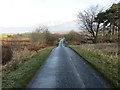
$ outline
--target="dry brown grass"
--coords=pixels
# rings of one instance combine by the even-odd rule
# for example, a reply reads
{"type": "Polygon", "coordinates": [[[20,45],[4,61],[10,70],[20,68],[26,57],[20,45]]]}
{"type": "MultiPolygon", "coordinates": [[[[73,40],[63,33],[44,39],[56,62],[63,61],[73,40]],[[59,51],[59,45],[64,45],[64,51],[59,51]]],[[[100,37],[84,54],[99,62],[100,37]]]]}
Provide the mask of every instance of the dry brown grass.
{"type": "Polygon", "coordinates": [[[13,51],[12,56],[12,58],[9,62],[2,66],[2,70],[14,70],[20,66],[21,64],[22,66],[22,62],[23,63],[27,60],[28,60],[33,57],[36,53],[42,50],[47,47],[50,47],[48,46],[41,47],[40,45],[38,49],[38,46],[35,46],[35,45],[29,48],[27,47],[25,47],[21,49],[22,48],[17,49],[13,49],[12,53],[13,51]],[[32,48],[32,47],[35,48],[37,47],[37,51],[33,49],[33,50],[29,49],[32,48]]]}
{"type": "Polygon", "coordinates": [[[119,53],[118,48],[118,43],[97,43],[99,44],[95,44],[95,46],[96,48],[101,50],[107,54],[116,55],[120,54],[119,53]]]}
{"type": "Polygon", "coordinates": [[[3,41],[1,46],[2,48],[2,64],[4,65],[11,61],[11,60],[16,62],[20,59],[22,59],[21,61],[22,63],[23,59],[25,59],[30,57],[28,56],[35,52],[37,52],[42,49],[50,46],[48,45],[38,45],[30,43],[30,42],[16,40],[18,39],[18,37],[15,41],[15,39],[4,41],[3,41]]]}
{"type": "Polygon", "coordinates": [[[3,49],[1,50],[5,52],[2,52],[2,59],[1,60],[5,63],[1,66],[2,68],[2,70],[7,70],[5,71],[10,70],[14,70],[24,63],[27,59],[28,60],[40,50],[44,49],[45,48],[49,47],[49,45],[45,45],[45,44],[43,45],[39,44],[39,45],[31,43],[30,40],[30,38],[29,37],[25,38],[27,37],[22,37],[18,35],[19,36],[13,35],[14,36],[10,37],[3,38],[0,40],[2,48],[3,49]],[[10,51],[11,49],[11,53],[10,51]]]}
{"type": "Polygon", "coordinates": [[[112,55],[115,56],[119,55],[120,51],[119,53],[118,47],[118,43],[99,43],[95,44],[87,44],[85,45],[92,49],[96,49],[99,50],[108,55],[112,55]]]}
{"type": "Polygon", "coordinates": [[[22,49],[24,50],[19,49],[21,50],[13,50],[13,55],[12,60],[5,65],[4,65],[2,69],[5,70],[9,69],[12,70],[16,69],[18,67],[25,61],[32,57],[36,52],[35,51],[31,51],[26,48],[22,49]]]}

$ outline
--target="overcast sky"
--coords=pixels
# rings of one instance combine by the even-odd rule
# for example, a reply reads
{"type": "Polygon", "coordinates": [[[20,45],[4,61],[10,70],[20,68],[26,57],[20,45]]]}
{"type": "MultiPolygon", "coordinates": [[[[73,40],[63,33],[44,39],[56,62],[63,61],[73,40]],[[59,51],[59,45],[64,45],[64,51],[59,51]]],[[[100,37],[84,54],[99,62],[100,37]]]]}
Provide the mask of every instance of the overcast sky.
{"type": "MultiPolygon", "coordinates": [[[[82,11],[87,8],[93,5],[97,5],[98,4],[101,6],[106,7],[110,7],[114,2],[118,2],[120,0],[0,0],[0,29],[2,32],[6,32],[5,29],[6,28],[7,28],[6,30],[10,32],[9,29],[10,28],[32,27],[33,28],[38,26],[41,24],[47,25],[49,28],[54,27],[54,29],[59,29],[55,26],[59,26],[60,29],[60,26],[64,27],[65,25],[65,23],[68,27],[68,29],[75,29],[73,28],[69,27],[68,23],[69,24],[71,25],[76,19],[76,13],[77,15],[78,11],[82,11]]],[[[13,31],[11,29],[11,32],[16,32],[14,28],[13,31]]],[[[23,30],[24,32],[24,29],[20,29],[23,30]]]]}

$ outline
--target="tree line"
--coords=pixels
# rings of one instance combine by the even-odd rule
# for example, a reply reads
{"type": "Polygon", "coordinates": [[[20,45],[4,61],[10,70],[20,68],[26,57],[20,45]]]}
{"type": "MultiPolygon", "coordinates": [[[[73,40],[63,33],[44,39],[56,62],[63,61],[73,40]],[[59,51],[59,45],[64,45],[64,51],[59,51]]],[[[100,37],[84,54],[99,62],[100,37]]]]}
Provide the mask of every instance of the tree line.
{"type": "MultiPolygon", "coordinates": [[[[120,3],[116,3],[118,4],[113,4],[110,8],[104,11],[103,10],[103,9],[98,6],[99,5],[92,7],[89,8],[83,12],[79,12],[78,17],[80,27],[84,28],[86,30],[90,33],[93,38],[93,40],[92,38],[93,43],[97,43],[99,40],[99,38],[98,40],[100,33],[103,38],[101,39],[105,39],[108,36],[109,39],[113,38],[114,36],[118,36],[118,32],[120,28],[120,22],[119,24],[120,18],[119,19],[120,13],[120,11],[119,13],[120,7],[120,3]]],[[[114,38],[115,39],[118,37],[114,38]]],[[[111,41],[113,40],[108,40],[111,41]]]]}

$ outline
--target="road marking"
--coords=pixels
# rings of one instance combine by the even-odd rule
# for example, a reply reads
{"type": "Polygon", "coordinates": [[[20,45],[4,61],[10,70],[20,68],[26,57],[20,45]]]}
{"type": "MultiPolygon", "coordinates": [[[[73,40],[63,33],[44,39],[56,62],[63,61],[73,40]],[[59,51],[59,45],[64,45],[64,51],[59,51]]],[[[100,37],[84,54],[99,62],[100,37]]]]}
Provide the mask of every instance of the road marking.
{"type": "Polygon", "coordinates": [[[79,78],[78,79],[80,80],[82,87],[80,88],[85,88],[85,85],[81,78],[81,77],[76,68],[74,64],[73,62],[72,64],[72,58],[70,57],[71,64],[73,65],[73,69],[74,68],[76,73],[79,78]]]}

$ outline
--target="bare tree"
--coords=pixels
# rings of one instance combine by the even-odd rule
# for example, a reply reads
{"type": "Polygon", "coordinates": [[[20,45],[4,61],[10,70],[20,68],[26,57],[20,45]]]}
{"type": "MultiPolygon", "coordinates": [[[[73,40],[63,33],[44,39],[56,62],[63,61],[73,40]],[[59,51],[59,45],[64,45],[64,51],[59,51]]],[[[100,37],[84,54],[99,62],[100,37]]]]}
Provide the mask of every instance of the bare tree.
{"type": "Polygon", "coordinates": [[[45,41],[43,36],[42,33],[46,30],[47,30],[49,29],[45,26],[41,26],[37,27],[35,31],[32,32],[31,37],[31,42],[38,45],[40,44],[44,44],[45,41]]]}
{"type": "Polygon", "coordinates": [[[86,10],[83,12],[79,12],[78,17],[78,19],[80,26],[81,27],[88,31],[93,37],[93,42],[96,43],[97,42],[99,27],[100,27],[100,23],[99,20],[97,20],[95,19],[98,13],[99,13],[103,10],[100,8],[99,8],[98,4],[97,6],[91,7],[86,10]]]}
{"type": "Polygon", "coordinates": [[[39,33],[43,33],[41,32],[48,30],[48,27],[43,25],[40,25],[40,26],[36,28],[35,32],[39,33]]]}
{"type": "Polygon", "coordinates": [[[40,45],[40,44],[43,45],[47,44],[51,45],[55,42],[54,41],[52,34],[51,34],[46,26],[40,26],[37,28],[36,29],[33,33],[32,31],[31,38],[31,42],[35,44],[40,45]]]}

